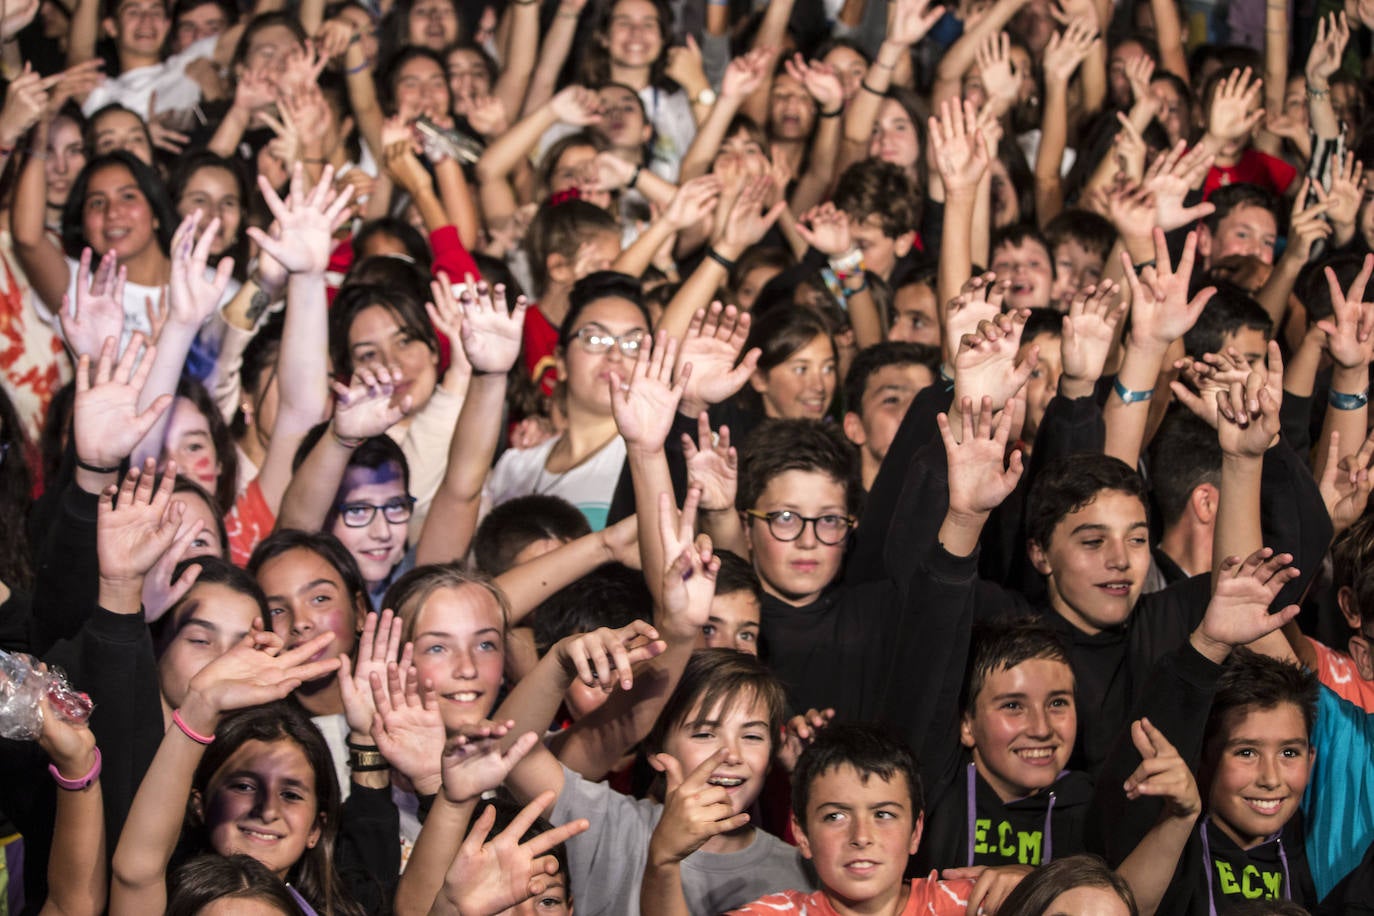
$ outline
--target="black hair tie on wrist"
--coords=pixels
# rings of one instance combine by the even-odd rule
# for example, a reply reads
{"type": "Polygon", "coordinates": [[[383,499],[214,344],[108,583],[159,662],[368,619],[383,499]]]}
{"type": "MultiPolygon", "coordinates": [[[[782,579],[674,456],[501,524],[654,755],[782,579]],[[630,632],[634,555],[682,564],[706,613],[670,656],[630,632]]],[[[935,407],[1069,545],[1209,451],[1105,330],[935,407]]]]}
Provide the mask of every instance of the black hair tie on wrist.
{"type": "Polygon", "coordinates": [[[76,465],[80,468],[93,473],[102,474],[112,474],[117,473],[120,469],[119,465],[110,467],[98,466],[86,462],[79,457],[76,457],[76,465]]]}

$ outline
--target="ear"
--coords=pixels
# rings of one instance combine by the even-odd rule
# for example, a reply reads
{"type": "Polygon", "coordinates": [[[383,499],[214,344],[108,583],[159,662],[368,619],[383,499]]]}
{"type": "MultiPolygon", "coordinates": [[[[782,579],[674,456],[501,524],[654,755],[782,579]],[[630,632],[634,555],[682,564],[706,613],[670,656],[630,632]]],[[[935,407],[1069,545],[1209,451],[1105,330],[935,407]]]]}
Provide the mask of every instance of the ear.
{"type": "Polygon", "coordinates": [[[894,243],[894,253],[898,259],[905,257],[910,252],[914,244],[915,234],[915,230],[903,233],[897,237],[894,243]]]}
{"type": "Polygon", "coordinates": [[[557,349],[555,357],[555,365],[556,377],[558,382],[566,382],[568,375],[564,351],[561,347],[557,349]]]}
{"type": "Polygon", "coordinates": [[[866,444],[866,436],[860,416],[852,411],[847,411],[843,419],[843,430],[846,437],[857,446],[862,446],[866,444]]]}
{"type": "Polygon", "coordinates": [[[908,849],[908,855],[914,855],[918,850],[923,833],[924,825],[924,814],[919,812],[916,816],[908,849]]]}
{"type": "Polygon", "coordinates": [[[1210,258],[1212,252],[1213,242],[1213,237],[1211,229],[1204,223],[1199,227],[1197,239],[1197,254],[1204,259],[1210,258]]]}
{"type": "Polygon", "coordinates": [[[322,813],[317,816],[316,821],[306,839],[306,849],[314,849],[321,839],[325,817],[322,813]]]}
{"type": "Polygon", "coordinates": [[[116,19],[107,17],[102,20],[102,27],[107,37],[111,39],[116,39],[118,31],[116,19]]]}
{"type": "Polygon", "coordinates": [[[1351,629],[1360,630],[1363,622],[1356,601],[1356,597],[1351,586],[1341,586],[1337,592],[1337,602],[1341,613],[1347,624],[1351,629]]]}
{"type": "Polygon", "coordinates": [[[192,789],[188,802],[189,813],[197,825],[203,825],[205,821],[204,800],[202,793],[197,789],[192,789]]]}
{"type": "Polygon", "coordinates": [[[975,737],[973,731],[973,720],[971,712],[966,712],[962,714],[960,722],[960,741],[963,746],[970,749],[974,747],[976,743],[975,737]]]}
{"type": "Polygon", "coordinates": [[[1027,541],[1028,556],[1034,568],[1042,575],[1049,576],[1052,572],[1052,567],[1049,561],[1047,553],[1034,539],[1027,541]]]}
{"type": "Polygon", "coordinates": [[[750,376],[749,383],[753,390],[762,395],[767,391],[768,385],[768,381],[766,373],[761,369],[756,369],[750,376]]]}
{"type": "Polygon", "coordinates": [[[1190,495],[1189,504],[1198,521],[1205,525],[1210,527],[1215,524],[1219,503],[1219,489],[1211,483],[1203,483],[1194,488],[1190,495]]]}
{"type": "Polygon", "coordinates": [[[569,287],[576,279],[573,273],[573,267],[569,260],[560,254],[554,253],[546,256],[546,273],[550,281],[569,287]]]}
{"type": "Polygon", "coordinates": [[[813,853],[810,846],[808,838],[803,827],[797,820],[794,813],[790,817],[790,823],[792,834],[796,842],[797,846],[803,857],[809,860],[813,858],[813,853]]]}
{"type": "Polygon", "coordinates": [[[1369,681],[1374,681],[1374,651],[1371,651],[1369,640],[1360,635],[1352,635],[1348,642],[1349,653],[1362,679],[1369,681]]]}

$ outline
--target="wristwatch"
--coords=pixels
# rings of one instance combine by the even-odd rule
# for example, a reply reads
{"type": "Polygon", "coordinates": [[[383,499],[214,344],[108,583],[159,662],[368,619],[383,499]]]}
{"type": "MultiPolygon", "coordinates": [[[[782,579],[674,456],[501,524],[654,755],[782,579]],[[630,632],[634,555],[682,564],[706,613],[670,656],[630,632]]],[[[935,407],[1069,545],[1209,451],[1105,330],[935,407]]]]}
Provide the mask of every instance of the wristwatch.
{"type": "Polygon", "coordinates": [[[694,103],[704,106],[713,106],[717,99],[717,95],[715,91],[709,87],[701,90],[693,99],[694,103]]]}

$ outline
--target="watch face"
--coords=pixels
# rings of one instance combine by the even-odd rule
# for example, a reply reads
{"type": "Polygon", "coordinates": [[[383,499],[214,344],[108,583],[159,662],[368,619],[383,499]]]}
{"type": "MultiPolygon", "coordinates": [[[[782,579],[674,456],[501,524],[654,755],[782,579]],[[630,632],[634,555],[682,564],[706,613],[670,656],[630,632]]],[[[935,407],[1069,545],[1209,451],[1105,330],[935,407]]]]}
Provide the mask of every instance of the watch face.
{"type": "Polygon", "coordinates": [[[698,93],[696,101],[700,104],[705,105],[713,105],[716,100],[716,94],[713,89],[707,88],[698,93]]]}

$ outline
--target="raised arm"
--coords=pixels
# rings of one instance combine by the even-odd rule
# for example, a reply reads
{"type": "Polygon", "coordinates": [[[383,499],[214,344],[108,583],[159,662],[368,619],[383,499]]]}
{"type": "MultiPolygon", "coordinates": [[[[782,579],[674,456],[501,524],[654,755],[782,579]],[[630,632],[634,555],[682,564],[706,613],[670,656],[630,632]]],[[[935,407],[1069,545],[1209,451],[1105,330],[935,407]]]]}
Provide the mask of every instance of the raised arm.
{"type": "MultiPolygon", "coordinates": [[[[628,248],[624,249],[614,262],[611,269],[638,277],[648,269],[658,251],[675,239],[679,232],[709,219],[714,212],[721,192],[722,183],[715,175],[704,175],[685,183],[675,190],[666,206],[661,212],[628,248]]],[[[603,153],[597,157],[608,156],[618,164],[624,162],[613,154],[603,153]]],[[[644,176],[644,172],[637,165],[635,175],[644,176]]]]}
{"type": "Polygon", "coordinates": [[[100,774],[102,761],[95,737],[85,722],[71,723],[54,707],[50,698],[44,697],[44,707],[38,744],[48,755],[59,787],[48,868],[48,895],[39,916],[90,916],[104,911],[108,893],[108,877],[105,852],[106,838],[100,774]]]}
{"type": "Polygon", "coordinates": [[[921,40],[945,13],[945,8],[928,0],[893,0],[888,5],[887,29],[882,43],[862,82],[860,92],[849,102],[844,115],[843,134],[844,146],[840,169],[867,157],[869,143],[882,101],[892,83],[895,70],[909,56],[910,48],[921,40]]]}
{"type": "Polygon", "coordinates": [[[747,54],[732,59],[726,69],[722,80],[720,93],[706,118],[699,124],[698,129],[684,156],[679,173],[679,180],[685,182],[707,173],[726,135],[729,126],[749,96],[762,84],[773,58],[771,53],[762,49],[755,49],[747,54]]]}
{"type": "Polygon", "coordinates": [[[506,111],[527,115],[539,109],[553,96],[561,73],[573,46],[582,12],[587,0],[560,0],[553,21],[544,35],[542,44],[539,48],[538,59],[523,99],[514,99],[512,104],[507,106],[506,111]]]}
{"type": "Polygon", "coordinates": [[[1042,112],[1042,135],[1035,164],[1036,216],[1042,228],[1063,208],[1063,193],[1061,169],[1068,136],[1069,120],[1069,82],[1098,40],[1095,22],[1083,16],[1070,21],[1066,29],[1051,36],[1042,64],[1045,90],[1042,112]]]}
{"type": "Polygon", "coordinates": [[[940,118],[930,118],[929,134],[934,159],[945,189],[944,227],[939,257],[937,300],[943,306],[955,297],[964,283],[972,276],[974,212],[978,194],[978,186],[989,165],[990,151],[981,131],[977,127],[977,118],[971,102],[956,103],[944,102],[940,118]]]}
{"type": "MultiPolygon", "coordinates": [[[[59,313],[63,308],[63,302],[70,279],[70,272],[61,248],[48,236],[45,223],[47,191],[44,159],[29,155],[22,167],[10,216],[15,254],[43,310],[50,314],[59,313]]],[[[45,121],[34,134],[33,143],[40,149],[46,145],[48,127],[45,121]]]]}
{"type": "Polygon", "coordinates": [[[519,111],[531,82],[531,77],[539,55],[540,3],[525,0],[509,4],[509,29],[507,45],[501,61],[501,72],[492,91],[495,96],[501,100],[509,112],[519,111]]]}
{"type": "MultiPolygon", "coordinates": [[[[779,0],[768,4],[750,50],[762,49],[773,50],[785,47],[787,26],[793,12],[795,0],[779,0]]],[[[743,111],[759,125],[766,123],[773,78],[771,59],[764,71],[764,79],[745,101],[743,111]]]]}
{"type": "Polygon", "coordinates": [[[1167,891],[1201,810],[1201,801],[1195,778],[1188,764],[1164,735],[1147,719],[1138,719],[1131,724],[1131,737],[1142,762],[1125,782],[1126,796],[1131,802],[1144,797],[1160,798],[1164,804],[1160,818],[1117,870],[1134,892],[1141,916],[1153,916],[1167,891]]]}
{"type": "Polygon", "coordinates": [[[786,63],[787,72],[804,87],[816,104],[817,120],[806,170],[799,178],[789,202],[792,213],[799,214],[820,203],[824,198],[834,178],[841,140],[841,118],[844,113],[843,87],[832,67],[820,61],[806,62],[799,54],[786,63]]]}
{"type": "Polygon", "coordinates": [[[961,93],[963,77],[974,63],[977,52],[989,38],[1001,31],[1004,27],[1029,0],[998,0],[992,7],[945,52],[938,64],[935,81],[931,94],[932,109],[943,106],[946,101],[958,99],[961,93]]]}
{"type": "MultiPolygon", "coordinates": [[[[1311,128],[1318,140],[1334,139],[1341,136],[1340,124],[1332,103],[1329,78],[1339,71],[1350,36],[1349,24],[1345,12],[1336,12],[1319,20],[1316,35],[1305,66],[1306,87],[1311,128]]],[[[1285,37],[1282,43],[1283,51],[1287,51],[1287,8],[1283,7],[1285,37]]],[[[1278,4],[1275,0],[1267,0],[1266,10],[1278,4]]]]}

